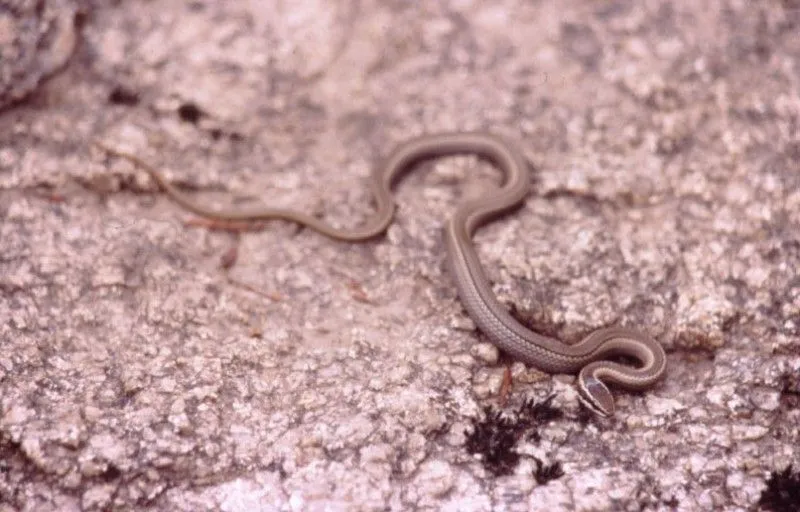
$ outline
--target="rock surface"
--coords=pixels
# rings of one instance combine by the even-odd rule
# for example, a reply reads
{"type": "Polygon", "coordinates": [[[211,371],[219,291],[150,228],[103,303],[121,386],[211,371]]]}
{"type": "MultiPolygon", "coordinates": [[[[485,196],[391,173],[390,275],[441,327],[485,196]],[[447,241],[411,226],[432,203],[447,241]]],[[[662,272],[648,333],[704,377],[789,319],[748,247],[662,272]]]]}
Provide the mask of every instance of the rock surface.
{"type": "MultiPolygon", "coordinates": [[[[159,0],[112,3],[93,9],[80,32],[79,51],[68,72],[0,116],[0,510],[404,510],[423,508],[450,510],[737,510],[755,506],[771,472],[800,466],[800,73],[800,9],[789,2],[535,2],[235,1],[219,2],[159,0]],[[477,197],[499,180],[490,165],[468,156],[423,164],[397,188],[398,216],[386,236],[365,244],[343,244],[278,221],[239,235],[207,229],[163,196],[140,169],[97,148],[94,141],[135,152],[212,204],[244,197],[316,212],[339,225],[355,225],[371,213],[366,181],[371,169],[394,144],[421,133],[487,128],[520,141],[535,166],[535,183],[523,209],[479,231],[475,242],[499,298],[537,329],[572,342],[596,328],[615,323],[639,327],[657,338],[669,352],[669,376],[641,395],[616,391],[618,415],[605,421],[582,413],[569,376],[549,376],[497,356],[462,312],[444,264],[443,221],[462,197],[477,197]],[[506,437],[509,452],[474,451],[476,430],[506,437]],[[483,407],[504,405],[510,414],[495,417],[483,407]],[[554,395],[546,409],[525,407],[554,395]]],[[[0,103],[18,101],[16,76],[35,69],[22,64],[0,74],[0,103]]],[[[41,3],[65,16],[75,8],[65,1],[41,3]]]]}
{"type": "Polygon", "coordinates": [[[0,0],[0,111],[33,93],[41,82],[62,68],[73,54],[77,43],[78,35],[76,28],[79,13],[86,8],[84,4],[87,0],[0,0]]]}

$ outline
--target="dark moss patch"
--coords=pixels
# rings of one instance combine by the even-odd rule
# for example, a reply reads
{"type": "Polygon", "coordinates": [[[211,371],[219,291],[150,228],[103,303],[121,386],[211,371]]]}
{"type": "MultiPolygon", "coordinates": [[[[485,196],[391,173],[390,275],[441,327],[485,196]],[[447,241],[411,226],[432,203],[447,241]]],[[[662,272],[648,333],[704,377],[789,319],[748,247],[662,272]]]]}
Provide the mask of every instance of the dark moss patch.
{"type": "Polygon", "coordinates": [[[520,429],[518,422],[512,418],[504,417],[502,412],[487,407],[484,411],[485,415],[484,419],[473,423],[473,431],[468,434],[466,445],[469,454],[481,454],[484,467],[495,476],[510,474],[517,465],[520,457],[513,449],[519,437],[520,429]]]}
{"type": "MultiPolygon", "coordinates": [[[[562,412],[551,405],[553,394],[543,401],[527,400],[515,411],[507,413],[488,407],[484,409],[484,419],[473,421],[473,430],[467,433],[466,449],[470,454],[480,454],[482,463],[489,472],[496,476],[508,475],[514,471],[521,457],[515,450],[517,442],[522,439],[538,442],[540,438],[538,428],[563,416],[562,412]]],[[[542,471],[541,478],[546,481],[563,476],[560,465],[556,462],[551,466],[542,467],[538,462],[536,474],[542,471]]]]}
{"type": "Polygon", "coordinates": [[[791,464],[781,472],[773,471],[767,481],[767,487],[761,494],[758,504],[764,510],[775,512],[796,512],[800,511],[800,472],[794,472],[791,464]]]}
{"type": "Polygon", "coordinates": [[[551,464],[546,464],[537,458],[534,458],[536,468],[533,475],[538,484],[543,485],[552,480],[558,479],[565,474],[561,463],[557,461],[551,464]]]}
{"type": "Polygon", "coordinates": [[[563,417],[563,411],[552,406],[552,401],[555,395],[551,395],[544,400],[538,403],[533,399],[526,400],[520,409],[520,421],[533,423],[539,425],[545,424],[553,420],[560,419],[563,417]]]}

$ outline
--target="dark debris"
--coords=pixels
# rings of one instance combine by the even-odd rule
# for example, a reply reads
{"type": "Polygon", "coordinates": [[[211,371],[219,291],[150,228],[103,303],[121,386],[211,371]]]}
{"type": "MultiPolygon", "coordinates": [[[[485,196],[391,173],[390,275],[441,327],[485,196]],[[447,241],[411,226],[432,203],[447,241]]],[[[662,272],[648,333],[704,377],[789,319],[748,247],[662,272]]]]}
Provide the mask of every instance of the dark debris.
{"type": "MultiPolygon", "coordinates": [[[[484,467],[495,476],[510,475],[519,462],[520,456],[515,450],[517,442],[523,438],[537,442],[539,438],[538,427],[563,416],[562,412],[550,405],[554,396],[553,395],[538,403],[532,399],[525,401],[516,412],[509,415],[490,407],[484,408],[484,420],[473,421],[473,430],[467,433],[466,449],[470,454],[481,454],[484,467]]],[[[539,482],[539,470],[546,470],[551,479],[557,478],[563,474],[548,473],[555,470],[550,467],[541,468],[537,463],[536,477],[539,482]]],[[[555,463],[558,467],[560,472],[560,464],[555,463]]],[[[544,472],[541,477],[546,478],[544,472]]]]}
{"type": "Polygon", "coordinates": [[[109,94],[108,99],[109,103],[118,105],[129,106],[134,106],[138,104],[140,100],[139,95],[134,91],[122,86],[115,86],[109,94]]]}
{"type": "Polygon", "coordinates": [[[534,478],[538,484],[543,485],[552,480],[558,479],[565,474],[561,463],[557,461],[551,464],[546,464],[537,458],[534,458],[536,468],[533,473],[534,478]]]}
{"type": "Polygon", "coordinates": [[[521,429],[517,421],[503,416],[501,412],[488,407],[484,409],[485,419],[473,423],[474,428],[467,438],[466,447],[470,454],[482,454],[482,463],[487,470],[496,476],[510,474],[519,462],[519,455],[513,450],[519,437],[521,429]]]}
{"type": "Polygon", "coordinates": [[[563,411],[552,406],[552,401],[555,395],[551,395],[544,400],[538,403],[532,398],[525,401],[521,407],[519,413],[519,421],[540,424],[544,424],[553,420],[560,419],[563,417],[563,411]]]}
{"type": "Polygon", "coordinates": [[[205,116],[205,113],[195,104],[190,102],[186,102],[179,107],[177,111],[179,116],[182,121],[193,124],[197,124],[201,118],[205,116]]]}
{"type": "Polygon", "coordinates": [[[773,471],[767,481],[767,487],[761,494],[758,504],[764,510],[775,512],[796,512],[800,511],[800,472],[794,472],[791,464],[782,471],[773,471]]]}

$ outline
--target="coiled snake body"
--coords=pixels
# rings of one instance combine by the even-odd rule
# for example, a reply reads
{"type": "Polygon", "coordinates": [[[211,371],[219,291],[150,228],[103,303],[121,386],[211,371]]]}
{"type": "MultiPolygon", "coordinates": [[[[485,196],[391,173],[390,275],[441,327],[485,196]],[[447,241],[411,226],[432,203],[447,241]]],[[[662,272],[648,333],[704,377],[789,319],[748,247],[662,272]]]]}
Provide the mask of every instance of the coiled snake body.
{"type": "Polygon", "coordinates": [[[337,240],[362,241],[383,233],[392,221],[395,207],[390,190],[403,174],[421,160],[459,154],[474,154],[487,159],[504,172],[504,185],[483,197],[461,203],[446,224],[445,233],[449,264],[463,306],[481,331],[497,346],[514,357],[541,370],[552,373],[578,373],[578,389],[583,399],[597,412],[603,415],[612,415],[615,409],[613,398],[605,383],[609,382],[629,390],[641,390],[653,386],[665,373],[666,359],[662,346],[648,335],[632,329],[613,327],[596,330],[575,344],[568,344],[532,331],[513,318],[495,298],[472,243],[472,236],[478,228],[520,204],[529,191],[530,177],[526,160],[513,144],[498,136],[487,133],[459,132],[420,136],[402,143],[389,155],[384,164],[375,168],[371,183],[377,211],[370,221],[355,230],[337,229],[308,214],[292,210],[265,207],[256,209],[219,210],[206,207],[178,190],[166,180],[162,174],[137,157],[102,145],[108,152],[127,158],[146,170],[173,200],[188,210],[207,218],[230,221],[280,219],[296,222],[337,240]],[[636,367],[607,360],[617,356],[624,356],[635,359],[640,364],[636,367]]]}

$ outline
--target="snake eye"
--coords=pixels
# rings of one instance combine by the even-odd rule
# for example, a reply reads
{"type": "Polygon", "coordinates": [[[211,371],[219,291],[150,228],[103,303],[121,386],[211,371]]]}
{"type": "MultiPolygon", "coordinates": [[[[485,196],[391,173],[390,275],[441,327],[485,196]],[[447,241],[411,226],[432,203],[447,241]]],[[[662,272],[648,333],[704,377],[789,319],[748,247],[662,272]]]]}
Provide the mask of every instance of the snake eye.
{"type": "Polygon", "coordinates": [[[606,385],[598,379],[592,376],[587,376],[581,375],[579,378],[579,384],[578,386],[581,398],[596,412],[603,416],[612,416],[615,411],[615,406],[613,397],[606,385]]]}

